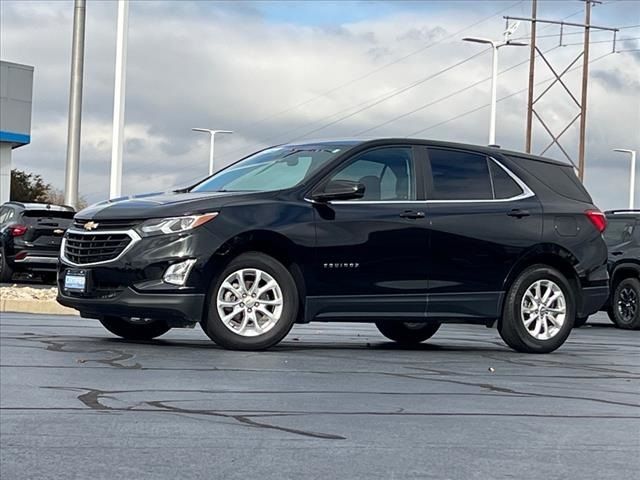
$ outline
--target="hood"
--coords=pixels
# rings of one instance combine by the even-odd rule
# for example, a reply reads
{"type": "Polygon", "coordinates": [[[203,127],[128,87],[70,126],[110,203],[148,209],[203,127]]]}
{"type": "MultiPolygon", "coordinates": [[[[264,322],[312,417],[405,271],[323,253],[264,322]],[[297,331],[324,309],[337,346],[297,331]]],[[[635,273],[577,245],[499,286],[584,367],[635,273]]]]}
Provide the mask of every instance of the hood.
{"type": "Polygon", "coordinates": [[[233,201],[241,201],[249,197],[265,194],[261,192],[163,192],[116,198],[95,204],[79,212],[75,217],[84,220],[110,220],[125,219],[140,220],[154,218],[181,216],[197,213],[205,213],[215,211],[233,201]]]}

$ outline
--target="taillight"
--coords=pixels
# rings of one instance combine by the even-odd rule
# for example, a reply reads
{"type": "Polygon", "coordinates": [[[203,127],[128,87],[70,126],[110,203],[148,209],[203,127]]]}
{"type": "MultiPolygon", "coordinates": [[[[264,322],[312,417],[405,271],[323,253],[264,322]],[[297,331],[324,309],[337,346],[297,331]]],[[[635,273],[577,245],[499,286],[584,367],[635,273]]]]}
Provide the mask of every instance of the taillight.
{"type": "Polygon", "coordinates": [[[598,210],[588,210],[584,213],[587,217],[599,232],[602,233],[605,231],[607,224],[607,220],[605,214],[598,210]]]}
{"type": "Polygon", "coordinates": [[[9,228],[9,229],[11,236],[16,237],[24,235],[27,231],[28,227],[24,225],[15,225],[9,228]]]}

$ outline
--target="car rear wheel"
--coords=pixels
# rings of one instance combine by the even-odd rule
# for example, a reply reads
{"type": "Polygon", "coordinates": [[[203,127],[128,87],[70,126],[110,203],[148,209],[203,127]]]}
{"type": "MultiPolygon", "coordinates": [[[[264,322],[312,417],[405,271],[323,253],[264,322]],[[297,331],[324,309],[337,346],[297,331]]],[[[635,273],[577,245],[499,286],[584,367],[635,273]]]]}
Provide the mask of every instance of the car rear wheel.
{"type": "Polygon", "coordinates": [[[437,332],[440,327],[440,323],[408,322],[395,321],[379,321],[375,323],[380,333],[389,339],[404,345],[416,345],[432,337],[437,332]]]}
{"type": "Polygon", "coordinates": [[[613,293],[612,297],[611,306],[608,312],[610,318],[618,328],[635,330],[640,329],[640,281],[635,278],[626,278],[618,283],[613,293]]]}
{"type": "Polygon", "coordinates": [[[0,282],[11,282],[13,274],[13,270],[8,263],[6,257],[4,249],[0,248],[0,282]]]}
{"type": "Polygon", "coordinates": [[[203,330],[214,342],[223,347],[236,350],[263,350],[277,344],[289,333],[297,317],[299,301],[296,284],[290,272],[279,262],[270,256],[256,252],[249,252],[234,258],[213,283],[209,296],[208,310],[202,324],[203,330]]]}
{"type": "Polygon", "coordinates": [[[527,353],[546,353],[554,351],[565,342],[573,326],[576,311],[573,292],[566,278],[554,268],[544,265],[534,265],[523,271],[510,288],[505,301],[502,318],[498,325],[499,333],[507,345],[517,351],[527,353]]]}
{"type": "Polygon", "coordinates": [[[113,334],[128,340],[149,340],[161,336],[171,329],[165,321],[150,319],[129,319],[113,316],[108,316],[101,319],[100,321],[105,328],[113,334]]]}

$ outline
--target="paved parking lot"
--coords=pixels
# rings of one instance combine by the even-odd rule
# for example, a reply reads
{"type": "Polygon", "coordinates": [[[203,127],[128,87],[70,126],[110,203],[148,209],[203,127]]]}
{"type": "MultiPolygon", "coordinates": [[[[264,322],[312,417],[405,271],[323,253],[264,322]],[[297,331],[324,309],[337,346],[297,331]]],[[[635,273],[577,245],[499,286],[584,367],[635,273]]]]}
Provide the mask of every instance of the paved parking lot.
{"type": "Polygon", "coordinates": [[[207,479],[458,478],[462,479],[529,478],[628,479],[640,472],[640,334],[613,329],[603,315],[590,322],[598,324],[575,331],[561,351],[543,356],[517,354],[504,347],[495,330],[469,326],[444,326],[429,343],[415,349],[401,349],[388,342],[370,325],[313,324],[296,328],[280,346],[266,353],[227,352],[210,343],[200,330],[175,330],[155,342],[126,343],[109,335],[96,321],[76,318],[2,313],[0,323],[0,407],[1,475],[3,479],[155,479],[198,478],[207,479]]]}

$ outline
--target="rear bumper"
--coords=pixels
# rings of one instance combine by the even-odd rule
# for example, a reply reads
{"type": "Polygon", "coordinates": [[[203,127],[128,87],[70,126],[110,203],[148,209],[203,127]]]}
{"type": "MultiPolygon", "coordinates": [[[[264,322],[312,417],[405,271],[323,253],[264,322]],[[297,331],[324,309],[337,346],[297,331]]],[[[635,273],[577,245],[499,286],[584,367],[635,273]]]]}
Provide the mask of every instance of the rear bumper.
{"type": "Polygon", "coordinates": [[[112,298],[90,298],[70,296],[59,292],[57,300],[60,304],[78,310],[83,317],[92,318],[102,318],[106,316],[114,316],[148,318],[161,319],[176,327],[193,325],[201,320],[205,301],[205,295],[197,293],[165,293],[161,294],[139,293],[129,287],[112,298]]]}
{"type": "Polygon", "coordinates": [[[16,270],[32,270],[55,271],[57,268],[59,252],[56,251],[20,250],[11,260],[12,267],[16,270]]]}
{"type": "Polygon", "coordinates": [[[599,311],[608,300],[610,291],[608,285],[604,286],[599,286],[583,288],[582,291],[582,298],[581,307],[577,313],[577,317],[587,317],[599,311]]]}

